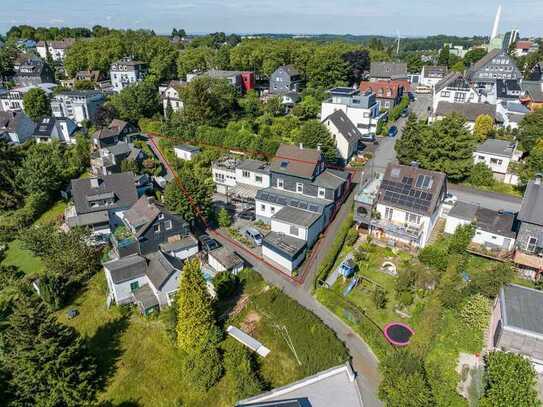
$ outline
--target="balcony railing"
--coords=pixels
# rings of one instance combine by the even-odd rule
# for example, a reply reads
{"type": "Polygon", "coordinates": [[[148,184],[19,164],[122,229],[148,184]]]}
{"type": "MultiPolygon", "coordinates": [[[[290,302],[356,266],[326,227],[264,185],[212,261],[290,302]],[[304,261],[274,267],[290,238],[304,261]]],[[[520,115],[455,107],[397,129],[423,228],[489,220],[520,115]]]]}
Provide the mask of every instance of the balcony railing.
{"type": "Polygon", "coordinates": [[[408,239],[414,241],[418,241],[421,236],[423,232],[421,225],[416,225],[404,223],[402,224],[396,223],[386,220],[382,220],[372,219],[370,225],[375,228],[381,229],[387,234],[398,237],[404,239],[408,239]]]}

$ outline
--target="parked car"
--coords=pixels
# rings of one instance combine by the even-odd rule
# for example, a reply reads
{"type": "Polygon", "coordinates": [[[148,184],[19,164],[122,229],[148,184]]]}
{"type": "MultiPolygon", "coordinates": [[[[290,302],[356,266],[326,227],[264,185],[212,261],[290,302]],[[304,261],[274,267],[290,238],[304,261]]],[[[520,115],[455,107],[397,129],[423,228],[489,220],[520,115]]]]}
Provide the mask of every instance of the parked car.
{"type": "Polygon", "coordinates": [[[244,236],[252,242],[257,246],[261,246],[262,245],[263,237],[261,233],[257,230],[253,228],[247,228],[244,233],[244,236]]]}
{"type": "Polygon", "coordinates": [[[371,142],[375,141],[376,136],[375,133],[369,133],[361,136],[360,141],[365,142],[371,142]]]}
{"type": "Polygon", "coordinates": [[[221,244],[217,241],[206,234],[202,234],[198,239],[202,250],[207,253],[220,247],[221,247],[221,244]]]}
{"type": "Polygon", "coordinates": [[[256,219],[255,208],[250,208],[244,210],[238,214],[238,218],[241,219],[252,221],[253,221],[256,219]]]}
{"type": "Polygon", "coordinates": [[[444,203],[451,205],[454,205],[457,201],[458,199],[454,194],[450,193],[446,193],[444,199],[444,203]]]}
{"type": "Polygon", "coordinates": [[[408,117],[410,112],[409,113],[409,109],[405,108],[407,109],[405,109],[401,112],[400,116],[406,118],[404,117],[408,117]]]}
{"type": "Polygon", "coordinates": [[[397,127],[395,126],[391,126],[388,131],[388,137],[395,137],[397,135],[398,131],[397,127]]]}
{"type": "Polygon", "coordinates": [[[416,97],[414,93],[410,92],[408,92],[408,97],[410,102],[412,102],[416,101],[416,97]]]}

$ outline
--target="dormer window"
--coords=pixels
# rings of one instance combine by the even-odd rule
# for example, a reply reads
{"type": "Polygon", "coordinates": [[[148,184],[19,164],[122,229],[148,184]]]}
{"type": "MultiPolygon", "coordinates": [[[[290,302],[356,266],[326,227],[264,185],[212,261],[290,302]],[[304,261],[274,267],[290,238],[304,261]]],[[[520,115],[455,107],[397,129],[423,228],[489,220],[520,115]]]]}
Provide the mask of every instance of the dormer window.
{"type": "Polygon", "coordinates": [[[277,188],[279,189],[283,189],[284,187],[284,180],[280,178],[278,179],[277,180],[277,188]]]}
{"type": "Polygon", "coordinates": [[[303,183],[296,183],[296,192],[299,193],[303,193],[303,183]]]}
{"type": "Polygon", "coordinates": [[[164,214],[162,213],[160,213],[158,217],[159,220],[163,220],[164,218],[164,214]]]}

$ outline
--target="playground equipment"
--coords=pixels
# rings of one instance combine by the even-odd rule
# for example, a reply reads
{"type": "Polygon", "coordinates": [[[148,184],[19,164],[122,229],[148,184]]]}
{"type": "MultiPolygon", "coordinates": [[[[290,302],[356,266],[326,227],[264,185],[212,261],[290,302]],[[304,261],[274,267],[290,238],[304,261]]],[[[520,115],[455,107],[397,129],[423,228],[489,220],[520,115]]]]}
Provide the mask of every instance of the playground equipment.
{"type": "Polygon", "coordinates": [[[346,278],[350,277],[354,274],[356,265],[352,259],[353,258],[348,258],[342,262],[339,268],[339,273],[346,278]]]}
{"type": "Polygon", "coordinates": [[[386,261],[382,264],[381,269],[383,272],[392,276],[397,276],[397,269],[394,263],[387,261],[386,261]]]}
{"type": "Polygon", "coordinates": [[[406,346],[410,343],[410,338],[416,333],[409,325],[402,323],[397,322],[393,322],[385,325],[383,331],[385,337],[392,345],[399,346],[406,346]]]}
{"type": "Polygon", "coordinates": [[[345,289],[342,295],[346,297],[353,289],[358,283],[359,282],[359,278],[353,278],[349,284],[345,289]]]}

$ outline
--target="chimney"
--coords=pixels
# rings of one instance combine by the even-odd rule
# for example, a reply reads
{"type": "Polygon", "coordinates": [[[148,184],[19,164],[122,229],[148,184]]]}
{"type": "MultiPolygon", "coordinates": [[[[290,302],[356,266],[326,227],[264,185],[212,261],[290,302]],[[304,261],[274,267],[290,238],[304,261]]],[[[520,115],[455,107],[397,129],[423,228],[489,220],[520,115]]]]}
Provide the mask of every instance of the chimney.
{"type": "Polygon", "coordinates": [[[99,186],[99,179],[97,178],[90,178],[90,182],[91,188],[98,188],[99,186]]]}
{"type": "Polygon", "coordinates": [[[301,149],[305,148],[303,147],[303,143],[299,143],[299,149],[303,150],[301,149]]]}
{"type": "Polygon", "coordinates": [[[419,162],[417,161],[412,161],[410,164],[410,166],[415,168],[419,168],[419,162]]]}
{"type": "Polygon", "coordinates": [[[538,173],[535,175],[534,184],[537,185],[541,185],[543,177],[543,175],[542,173],[538,173]]]}

